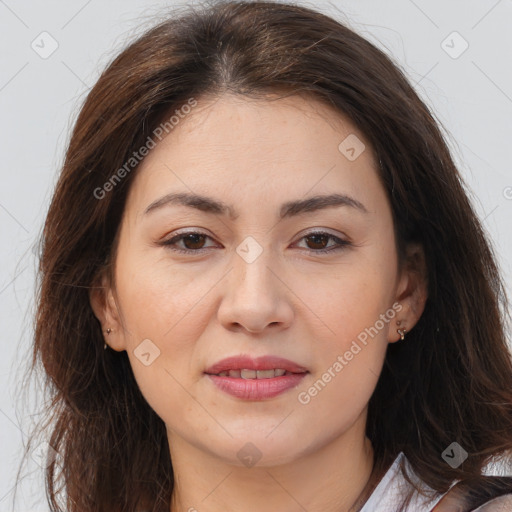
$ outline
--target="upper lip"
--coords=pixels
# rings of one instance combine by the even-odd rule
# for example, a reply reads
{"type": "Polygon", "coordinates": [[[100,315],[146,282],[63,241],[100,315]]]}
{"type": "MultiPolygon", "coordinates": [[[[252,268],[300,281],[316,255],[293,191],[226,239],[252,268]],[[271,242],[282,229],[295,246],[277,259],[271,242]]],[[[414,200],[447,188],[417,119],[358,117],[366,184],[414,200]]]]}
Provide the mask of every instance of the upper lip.
{"type": "Polygon", "coordinates": [[[258,370],[283,369],[289,372],[296,373],[301,373],[308,372],[307,369],[294,362],[284,358],[269,355],[256,358],[252,358],[248,356],[235,356],[222,359],[205,370],[205,373],[215,375],[221,372],[231,370],[243,370],[241,369],[258,370]]]}

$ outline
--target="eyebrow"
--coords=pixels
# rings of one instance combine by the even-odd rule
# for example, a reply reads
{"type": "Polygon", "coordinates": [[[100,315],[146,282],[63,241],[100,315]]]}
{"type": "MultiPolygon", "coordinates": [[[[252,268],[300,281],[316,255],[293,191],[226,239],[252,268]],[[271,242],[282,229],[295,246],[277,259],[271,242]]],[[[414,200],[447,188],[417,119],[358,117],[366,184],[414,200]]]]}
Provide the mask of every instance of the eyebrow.
{"type": "MultiPolygon", "coordinates": [[[[237,218],[239,214],[230,206],[216,199],[192,193],[170,193],[152,202],[144,211],[144,215],[166,206],[178,205],[192,208],[212,214],[229,216],[233,220],[237,218]]],[[[281,219],[298,215],[303,213],[316,211],[327,208],[345,206],[351,207],[365,213],[369,212],[361,202],[347,195],[335,193],[328,195],[319,195],[303,199],[291,201],[282,204],[280,208],[279,217],[281,219]]]]}

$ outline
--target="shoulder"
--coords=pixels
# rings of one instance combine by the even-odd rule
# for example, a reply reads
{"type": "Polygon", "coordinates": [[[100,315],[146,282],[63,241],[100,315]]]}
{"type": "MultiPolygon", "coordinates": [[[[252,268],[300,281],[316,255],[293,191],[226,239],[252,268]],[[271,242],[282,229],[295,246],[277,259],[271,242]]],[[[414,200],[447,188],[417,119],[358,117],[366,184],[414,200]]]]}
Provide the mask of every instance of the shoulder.
{"type": "Polygon", "coordinates": [[[441,494],[432,489],[416,475],[404,454],[401,451],[364,505],[360,512],[377,512],[395,510],[406,496],[411,495],[406,511],[437,512],[512,512],[512,477],[482,476],[469,480],[455,481],[447,491],[441,494]],[[408,476],[423,492],[418,492],[403,476],[401,470],[402,463],[404,465],[408,476]]]}
{"type": "Polygon", "coordinates": [[[508,512],[512,511],[512,491],[511,493],[497,497],[475,509],[471,512],[508,512]]]}
{"type": "MultiPolygon", "coordinates": [[[[360,512],[386,512],[392,510],[398,510],[406,497],[408,497],[407,504],[407,511],[420,511],[424,512],[431,511],[433,506],[441,499],[443,495],[439,496],[436,492],[419,479],[410,466],[408,461],[403,452],[400,452],[378,484],[364,505],[360,512]],[[404,476],[401,469],[404,464],[408,476],[415,484],[424,491],[424,494],[418,492],[404,476]]],[[[449,512],[455,512],[453,508],[449,512]]]]}
{"type": "Polygon", "coordinates": [[[481,475],[481,476],[457,482],[442,498],[440,502],[433,508],[431,512],[512,512],[512,477],[496,476],[489,476],[481,475]]]}
{"type": "Polygon", "coordinates": [[[452,512],[456,511],[465,512],[512,512],[512,491],[511,493],[492,498],[474,509],[471,505],[470,506],[464,496],[460,496],[447,494],[431,512],[452,512]]]}

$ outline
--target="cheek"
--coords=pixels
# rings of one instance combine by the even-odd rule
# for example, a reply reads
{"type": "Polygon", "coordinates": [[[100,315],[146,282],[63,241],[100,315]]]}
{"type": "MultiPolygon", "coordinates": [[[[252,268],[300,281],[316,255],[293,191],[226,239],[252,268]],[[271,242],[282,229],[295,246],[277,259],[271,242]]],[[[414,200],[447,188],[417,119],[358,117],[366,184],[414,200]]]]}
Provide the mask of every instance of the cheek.
{"type": "Polygon", "coordinates": [[[181,332],[180,339],[185,345],[187,336],[182,330],[184,325],[193,326],[197,324],[197,320],[204,309],[202,301],[215,282],[214,276],[204,277],[199,274],[198,268],[172,265],[165,261],[165,255],[159,258],[142,253],[139,257],[136,253],[128,257],[120,258],[117,267],[117,275],[119,295],[122,299],[121,305],[124,315],[124,319],[129,331],[139,337],[146,337],[150,334],[163,342],[176,337],[172,333],[181,332]]]}
{"type": "MultiPolygon", "coordinates": [[[[310,273],[294,280],[301,285],[294,288],[302,299],[305,305],[310,311],[309,316],[313,315],[320,319],[319,326],[319,335],[332,339],[334,344],[341,347],[375,324],[379,320],[380,316],[390,309],[394,300],[394,282],[397,276],[393,271],[393,259],[390,264],[379,264],[376,260],[357,255],[349,264],[340,265],[325,272],[314,274],[310,273]]],[[[383,337],[388,333],[379,324],[383,337]]]]}
{"type": "Polygon", "coordinates": [[[314,340],[314,357],[318,362],[315,369],[315,378],[320,380],[317,387],[322,391],[323,399],[332,400],[356,410],[368,400],[372,393],[381,370],[388,344],[387,338],[391,323],[395,317],[393,286],[396,275],[394,271],[394,259],[390,258],[382,263],[380,250],[368,250],[364,255],[360,253],[344,265],[334,268],[326,275],[307,275],[302,278],[299,293],[301,297],[308,297],[306,304],[312,324],[318,326],[310,331],[314,340]],[[327,390],[322,390],[325,383],[327,390]]]}
{"type": "Polygon", "coordinates": [[[391,298],[385,280],[374,278],[367,274],[358,274],[351,272],[346,275],[329,281],[328,294],[325,288],[316,292],[308,305],[322,320],[318,330],[312,331],[314,342],[313,352],[316,363],[312,377],[306,385],[300,387],[297,392],[297,401],[307,414],[320,424],[328,426],[323,434],[336,436],[340,428],[348,428],[364,410],[376,386],[386,354],[388,329],[396,311],[388,305],[391,298]]]}
{"type": "Polygon", "coordinates": [[[204,328],[205,313],[204,305],[199,299],[205,295],[209,288],[203,279],[196,279],[189,273],[175,270],[161,261],[141,262],[132,256],[119,259],[116,271],[118,293],[125,326],[126,349],[135,378],[142,394],[153,410],[168,424],[172,424],[173,418],[168,416],[173,412],[180,411],[192,403],[187,384],[192,373],[197,372],[196,342],[204,328]]]}
{"type": "MultiPolygon", "coordinates": [[[[323,324],[316,333],[317,341],[314,348],[319,364],[316,371],[322,374],[328,370],[342,376],[337,377],[335,386],[347,386],[347,390],[351,390],[351,383],[368,380],[371,387],[373,380],[371,373],[379,374],[387,346],[387,339],[390,323],[395,315],[395,311],[387,305],[389,297],[385,288],[376,289],[374,281],[368,283],[350,279],[340,283],[331,284],[338,291],[324,295],[318,294],[318,301],[310,307],[318,312],[323,324]]],[[[330,380],[327,374],[325,380],[330,380]]]]}

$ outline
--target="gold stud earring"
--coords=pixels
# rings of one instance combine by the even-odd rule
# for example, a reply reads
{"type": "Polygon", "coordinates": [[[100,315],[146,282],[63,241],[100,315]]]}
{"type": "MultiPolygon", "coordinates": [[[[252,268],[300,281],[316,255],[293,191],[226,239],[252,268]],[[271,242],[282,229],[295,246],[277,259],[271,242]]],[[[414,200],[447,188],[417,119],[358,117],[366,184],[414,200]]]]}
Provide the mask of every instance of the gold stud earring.
{"type": "MultiPolygon", "coordinates": [[[[112,331],[112,329],[111,328],[107,328],[105,332],[106,332],[107,336],[108,334],[109,336],[112,331]]],[[[107,345],[105,341],[104,346],[104,350],[106,350],[107,349],[107,345]]]]}
{"type": "Polygon", "coordinates": [[[405,333],[407,332],[406,329],[397,329],[397,331],[400,335],[401,340],[403,341],[405,338],[405,333]]]}

